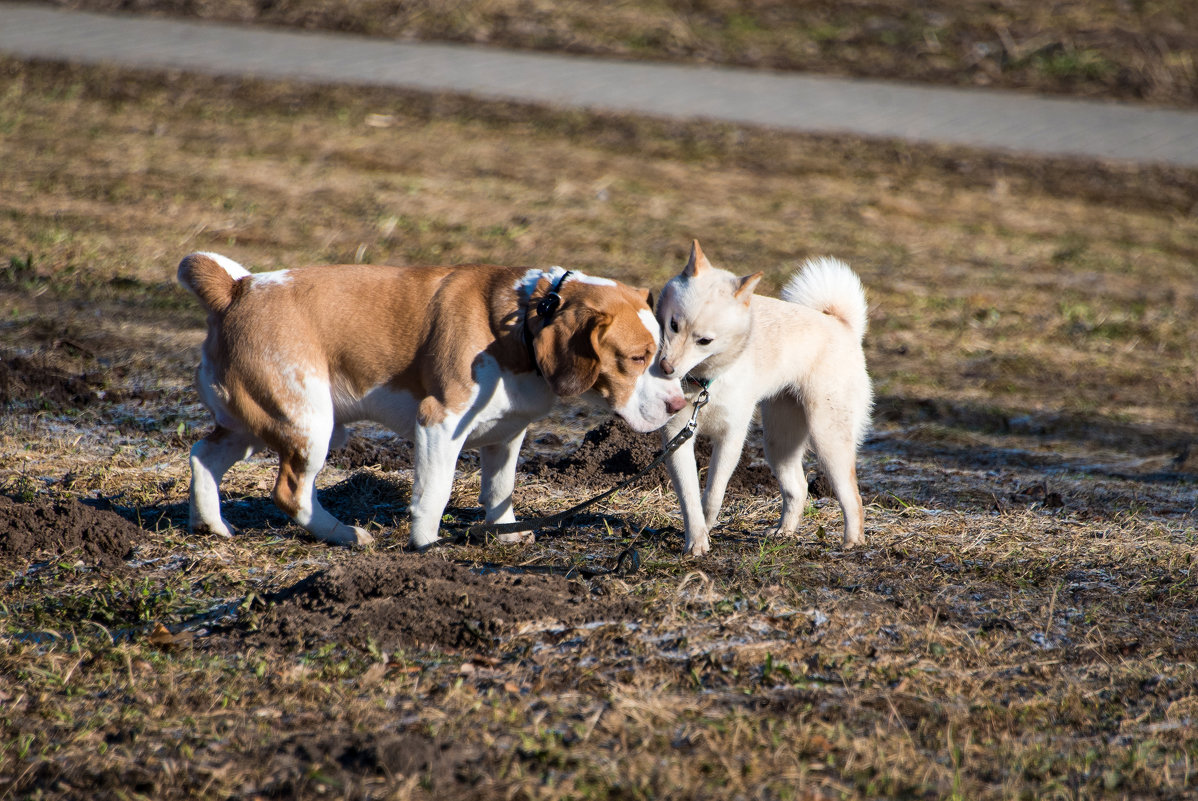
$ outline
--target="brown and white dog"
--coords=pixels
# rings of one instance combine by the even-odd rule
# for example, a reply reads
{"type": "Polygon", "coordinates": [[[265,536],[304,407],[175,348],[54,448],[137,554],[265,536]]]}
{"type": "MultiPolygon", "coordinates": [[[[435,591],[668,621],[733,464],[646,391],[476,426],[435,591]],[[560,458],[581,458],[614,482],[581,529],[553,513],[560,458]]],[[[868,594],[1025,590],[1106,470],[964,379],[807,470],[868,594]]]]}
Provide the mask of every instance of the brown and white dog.
{"type": "Polygon", "coordinates": [[[180,262],[177,279],[208,309],[208,331],[197,373],[198,393],[215,418],[215,429],[191,448],[190,528],[230,536],[230,528],[220,514],[219,483],[231,465],[268,446],[279,454],[279,470],[273,493],[274,502],[299,525],[324,541],[361,545],[373,541],[365,530],[344,524],[322,508],[314,496],[314,480],[330,448],[345,443],[344,424],[361,419],[380,422],[414,443],[415,476],[411,496],[411,544],[419,548],[437,540],[441,515],[449,499],[456,461],[462,447],[478,447],[481,455],[481,501],[487,522],[514,522],[512,499],[518,451],[529,423],[548,414],[557,396],[596,395],[638,432],[658,429],[685,404],[678,379],[662,375],[656,357],[660,330],[648,303],[647,291],[556,267],[543,271],[484,265],[421,268],[359,265],[312,267],[253,274],[232,260],[214,253],[193,253],[180,262]]]}

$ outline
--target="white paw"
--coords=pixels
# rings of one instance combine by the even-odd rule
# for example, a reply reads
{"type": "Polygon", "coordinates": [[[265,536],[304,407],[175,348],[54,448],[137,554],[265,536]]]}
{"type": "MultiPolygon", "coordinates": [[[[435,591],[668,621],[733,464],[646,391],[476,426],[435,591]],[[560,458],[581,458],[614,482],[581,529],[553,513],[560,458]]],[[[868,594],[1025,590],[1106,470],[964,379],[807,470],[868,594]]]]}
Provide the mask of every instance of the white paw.
{"type": "Polygon", "coordinates": [[[327,541],[338,544],[354,547],[364,547],[374,543],[374,537],[360,527],[340,524],[333,530],[327,541]]]}
{"type": "Polygon", "coordinates": [[[189,527],[192,534],[201,535],[212,535],[230,539],[233,535],[233,529],[222,520],[217,525],[212,525],[202,522],[194,524],[189,527]]]}
{"type": "Polygon", "coordinates": [[[501,534],[497,535],[497,540],[502,543],[519,544],[531,544],[535,542],[535,536],[533,532],[514,532],[501,534]]]}
{"type": "Polygon", "coordinates": [[[701,557],[707,554],[710,550],[710,543],[706,535],[702,537],[692,539],[687,545],[685,551],[685,556],[696,557],[701,557]]]}
{"type": "Polygon", "coordinates": [[[793,538],[796,533],[796,527],[786,527],[781,523],[777,523],[766,530],[766,536],[772,538],[776,537],[785,538],[793,538]]]}
{"type": "Polygon", "coordinates": [[[434,534],[432,537],[420,537],[414,534],[412,534],[409,539],[409,547],[413,549],[424,549],[439,541],[440,537],[434,534]]]}

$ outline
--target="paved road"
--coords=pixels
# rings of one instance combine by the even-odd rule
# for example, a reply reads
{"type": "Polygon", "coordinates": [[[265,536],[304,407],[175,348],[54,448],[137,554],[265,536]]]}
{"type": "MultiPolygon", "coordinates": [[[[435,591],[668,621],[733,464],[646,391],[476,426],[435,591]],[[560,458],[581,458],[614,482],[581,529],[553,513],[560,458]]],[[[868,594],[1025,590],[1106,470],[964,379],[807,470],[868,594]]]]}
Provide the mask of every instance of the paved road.
{"type": "Polygon", "coordinates": [[[674,118],[709,119],[805,132],[850,134],[1053,155],[1067,155],[1198,167],[1198,112],[1041,97],[998,91],[925,87],[900,83],[762,72],[747,69],[634,63],[463,46],[394,42],[355,36],[313,33],[138,16],[92,14],[45,6],[0,2],[0,54],[90,64],[111,63],[146,68],[169,68],[219,75],[238,75],[455,92],[477,96],[674,118]]]}

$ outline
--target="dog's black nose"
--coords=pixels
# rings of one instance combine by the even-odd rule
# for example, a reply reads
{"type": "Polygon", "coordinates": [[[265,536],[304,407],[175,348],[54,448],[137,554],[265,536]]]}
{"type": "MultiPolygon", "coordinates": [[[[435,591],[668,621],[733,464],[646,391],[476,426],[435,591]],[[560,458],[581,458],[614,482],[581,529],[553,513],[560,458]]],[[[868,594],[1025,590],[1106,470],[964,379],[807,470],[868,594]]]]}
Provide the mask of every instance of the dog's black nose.
{"type": "Polygon", "coordinates": [[[663,358],[660,362],[660,366],[662,370],[665,375],[670,376],[674,374],[674,368],[667,358],[663,358]]]}

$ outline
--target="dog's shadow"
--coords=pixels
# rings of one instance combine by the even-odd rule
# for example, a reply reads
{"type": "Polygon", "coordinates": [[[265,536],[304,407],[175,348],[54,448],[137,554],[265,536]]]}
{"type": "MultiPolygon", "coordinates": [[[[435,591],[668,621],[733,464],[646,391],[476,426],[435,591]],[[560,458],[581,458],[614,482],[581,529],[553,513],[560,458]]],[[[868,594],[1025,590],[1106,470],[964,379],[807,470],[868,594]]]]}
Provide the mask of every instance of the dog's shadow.
{"type": "Polygon", "coordinates": [[[381,474],[377,471],[359,470],[335,484],[318,491],[317,497],[324,508],[341,521],[371,530],[376,528],[370,524],[376,524],[386,530],[395,529],[400,523],[406,523],[410,504],[411,482],[391,474],[381,474]]]}
{"type": "MultiPolygon", "coordinates": [[[[411,484],[409,480],[368,470],[359,470],[334,485],[317,490],[317,497],[323,507],[343,522],[373,531],[389,532],[406,525],[410,502],[411,484]]],[[[274,503],[268,491],[249,495],[223,495],[221,502],[222,517],[238,532],[252,534],[268,530],[278,535],[300,539],[312,537],[290,520],[274,503]]],[[[189,502],[136,505],[115,498],[92,501],[87,505],[110,510],[149,531],[170,527],[186,530],[189,523],[189,502]]],[[[456,518],[467,520],[481,515],[478,509],[457,509],[450,507],[445,511],[456,518]]]]}

